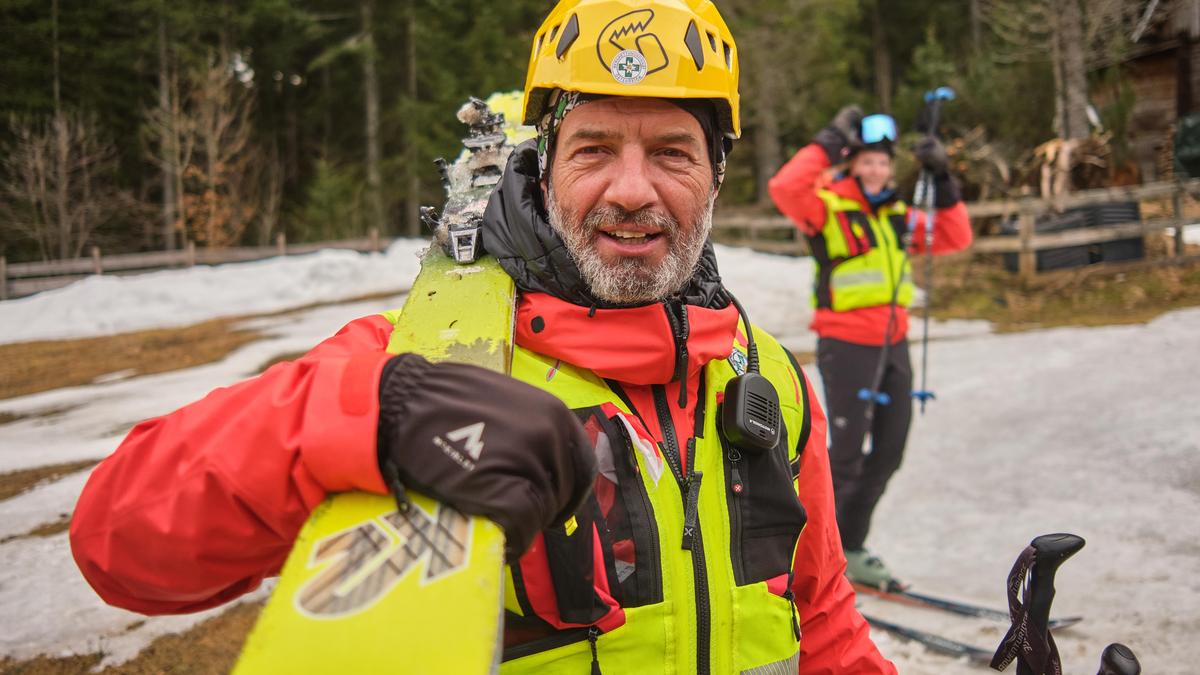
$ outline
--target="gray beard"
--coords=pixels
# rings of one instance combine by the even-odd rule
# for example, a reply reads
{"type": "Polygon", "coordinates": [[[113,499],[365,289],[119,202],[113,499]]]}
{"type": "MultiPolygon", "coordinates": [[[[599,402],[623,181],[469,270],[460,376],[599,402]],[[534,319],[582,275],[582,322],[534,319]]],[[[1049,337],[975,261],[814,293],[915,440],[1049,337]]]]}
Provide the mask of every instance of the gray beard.
{"type": "Polygon", "coordinates": [[[672,216],[647,210],[629,212],[619,207],[599,206],[582,218],[559,205],[552,183],[548,191],[548,222],[563,240],[591,293],[600,300],[617,305],[639,305],[666,300],[682,290],[695,273],[705,243],[711,230],[715,193],[711,194],[703,208],[693,218],[694,226],[684,231],[672,216]],[[660,236],[668,237],[668,252],[661,262],[653,266],[638,258],[623,258],[610,264],[602,260],[595,246],[600,227],[618,224],[624,222],[652,225],[662,230],[660,236]]]}

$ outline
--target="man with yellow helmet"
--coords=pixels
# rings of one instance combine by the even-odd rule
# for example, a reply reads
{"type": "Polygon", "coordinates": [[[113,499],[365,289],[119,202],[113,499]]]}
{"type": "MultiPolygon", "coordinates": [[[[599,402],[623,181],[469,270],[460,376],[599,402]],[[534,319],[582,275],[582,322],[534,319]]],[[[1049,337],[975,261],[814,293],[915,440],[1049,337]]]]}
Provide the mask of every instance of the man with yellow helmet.
{"type": "Polygon", "coordinates": [[[106,601],[147,613],[191,611],[226,602],[278,569],[307,513],[329,491],[354,489],[386,493],[385,472],[467,512],[489,516],[506,529],[507,547],[503,673],[895,673],[872,644],[843,571],[825,441],[825,420],[805,376],[786,349],[750,324],[721,280],[708,236],[726,154],[740,133],[737,47],[726,25],[709,0],[562,0],[535,35],[522,112],[539,136],[517,147],[489,202],[481,229],[483,247],[514,280],[518,293],[511,377],[385,351],[395,318],[388,315],[359,319],[304,357],[136,428],[86,486],[72,526],[72,548],[84,574],[106,601]],[[470,470],[446,460],[434,442],[479,419],[470,470]],[[151,537],[158,541],[151,561],[132,544],[151,537]],[[237,545],[213,543],[235,531],[237,545]]]}

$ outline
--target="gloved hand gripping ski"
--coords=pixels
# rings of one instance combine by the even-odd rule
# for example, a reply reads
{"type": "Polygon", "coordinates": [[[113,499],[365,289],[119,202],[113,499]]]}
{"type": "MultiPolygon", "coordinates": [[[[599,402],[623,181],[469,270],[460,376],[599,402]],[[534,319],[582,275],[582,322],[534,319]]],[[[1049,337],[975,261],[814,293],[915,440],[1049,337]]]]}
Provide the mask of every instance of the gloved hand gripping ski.
{"type": "Polygon", "coordinates": [[[388,362],[381,378],[378,450],[382,474],[400,479],[392,488],[404,500],[404,486],[416,489],[469,514],[487,516],[505,530],[507,559],[513,563],[529,546],[536,533],[569,518],[588,494],[596,469],[590,442],[580,423],[559,399],[507,376],[470,365],[454,363],[431,363],[417,354],[403,354],[388,362]]]}

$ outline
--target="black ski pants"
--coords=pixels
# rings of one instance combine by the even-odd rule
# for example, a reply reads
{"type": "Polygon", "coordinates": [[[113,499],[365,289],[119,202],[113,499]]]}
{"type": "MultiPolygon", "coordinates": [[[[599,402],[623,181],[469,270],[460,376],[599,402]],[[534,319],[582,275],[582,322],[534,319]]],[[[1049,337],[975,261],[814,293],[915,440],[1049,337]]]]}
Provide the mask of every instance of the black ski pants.
{"type": "Polygon", "coordinates": [[[912,373],[907,339],[888,348],[886,365],[880,389],[891,397],[890,404],[877,406],[869,429],[865,416],[867,402],[859,398],[859,390],[870,388],[883,348],[856,344],[829,338],[819,338],[817,352],[818,367],[823,381],[830,436],[829,451],[838,522],[844,550],[862,549],[867,536],[873,512],[891,477],[900,466],[911,421],[912,407],[911,395],[912,373]],[[863,448],[869,433],[869,447],[863,448]]]}

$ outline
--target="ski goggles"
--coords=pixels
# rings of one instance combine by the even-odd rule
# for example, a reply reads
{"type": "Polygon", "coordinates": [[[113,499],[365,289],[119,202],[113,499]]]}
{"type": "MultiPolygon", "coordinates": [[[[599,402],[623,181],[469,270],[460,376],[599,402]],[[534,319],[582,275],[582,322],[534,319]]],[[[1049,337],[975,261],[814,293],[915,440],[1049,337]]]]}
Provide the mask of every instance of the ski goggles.
{"type": "Polygon", "coordinates": [[[860,137],[864,145],[870,145],[883,142],[895,142],[897,137],[897,130],[895,120],[888,114],[873,114],[863,118],[860,127],[860,137]]]}

